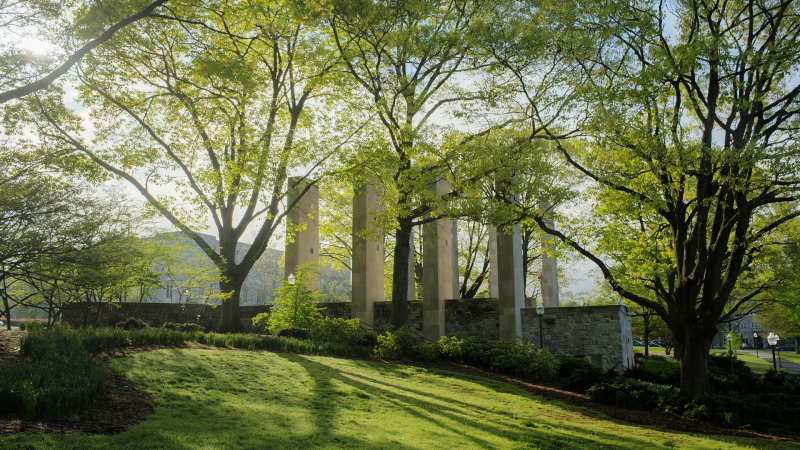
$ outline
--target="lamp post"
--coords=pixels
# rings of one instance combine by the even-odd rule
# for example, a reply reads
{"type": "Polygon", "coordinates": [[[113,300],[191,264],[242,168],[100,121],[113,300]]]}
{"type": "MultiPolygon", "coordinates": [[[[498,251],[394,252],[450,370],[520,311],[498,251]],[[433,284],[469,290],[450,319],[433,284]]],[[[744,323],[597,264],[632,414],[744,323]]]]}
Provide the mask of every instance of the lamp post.
{"type": "Polygon", "coordinates": [[[759,357],[758,354],[758,336],[756,332],[753,333],[754,339],[754,346],[756,350],[757,355],[757,359],[759,357]]]}
{"type": "Polygon", "coordinates": [[[729,356],[731,367],[731,371],[732,377],[735,376],[734,371],[733,361],[732,354],[732,341],[733,337],[732,336],[729,332],[726,337],[726,339],[728,343],[729,356]]]}
{"type": "Polygon", "coordinates": [[[771,332],[767,338],[768,343],[771,347],[772,349],[773,361],[773,366],[775,371],[777,372],[777,368],[775,356],[775,345],[777,344],[778,340],[778,336],[772,333],[771,332]]]}
{"type": "Polygon", "coordinates": [[[543,334],[542,317],[544,312],[544,308],[542,304],[541,303],[537,306],[536,311],[539,317],[540,333],[540,348],[544,349],[543,348],[543,334]]]}

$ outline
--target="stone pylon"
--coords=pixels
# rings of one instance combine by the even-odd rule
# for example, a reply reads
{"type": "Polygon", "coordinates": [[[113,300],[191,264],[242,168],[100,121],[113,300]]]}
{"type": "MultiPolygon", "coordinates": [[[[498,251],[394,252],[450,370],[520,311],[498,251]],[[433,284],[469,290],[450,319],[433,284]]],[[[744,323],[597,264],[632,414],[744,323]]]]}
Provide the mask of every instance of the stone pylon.
{"type": "MultiPolygon", "coordinates": [[[[544,307],[559,307],[559,288],[558,283],[557,260],[555,254],[557,239],[556,237],[545,233],[542,238],[542,252],[541,256],[542,266],[541,283],[542,303],[544,307]]],[[[546,212],[552,207],[549,203],[542,202],[538,205],[546,212]]],[[[553,228],[553,222],[545,216],[545,222],[548,227],[553,228]]]]}
{"type": "Polygon", "coordinates": [[[497,244],[497,236],[495,227],[489,227],[488,234],[488,250],[490,263],[489,280],[489,297],[494,298],[499,298],[498,275],[497,244]]]}
{"type": "Polygon", "coordinates": [[[413,230],[410,237],[410,249],[408,265],[409,265],[408,290],[407,297],[409,301],[417,301],[417,296],[415,280],[415,247],[413,235],[413,230]]]}
{"type": "Polygon", "coordinates": [[[508,232],[501,229],[496,231],[497,266],[490,268],[497,276],[497,296],[499,300],[499,339],[515,341],[517,337],[522,335],[521,310],[524,306],[524,277],[522,263],[522,241],[519,226],[515,226],[508,232]]]}
{"type": "MultiPolygon", "coordinates": [[[[445,300],[453,297],[452,235],[452,231],[449,219],[439,219],[423,225],[423,335],[427,338],[435,341],[445,334],[445,300]]],[[[449,193],[449,183],[445,180],[440,180],[433,184],[430,189],[438,196],[449,193]]]]}
{"type": "Polygon", "coordinates": [[[451,261],[453,269],[453,290],[452,299],[456,299],[460,298],[460,282],[459,271],[458,238],[457,219],[451,219],[451,261]]]}
{"type": "Polygon", "coordinates": [[[371,179],[365,184],[356,188],[353,201],[352,248],[352,292],[351,317],[360,319],[370,326],[374,326],[374,302],[384,300],[384,247],[381,239],[376,238],[374,227],[375,220],[374,215],[381,212],[381,188],[371,179]],[[373,232],[365,236],[368,231],[373,232]]]}
{"type": "MultiPolygon", "coordinates": [[[[285,259],[285,267],[284,280],[287,280],[290,274],[297,276],[298,266],[309,263],[318,263],[319,259],[319,190],[317,186],[312,186],[303,194],[308,182],[300,177],[291,177],[288,182],[290,187],[287,196],[287,206],[290,205],[302,195],[295,207],[290,210],[287,216],[287,230],[299,224],[305,224],[305,229],[294,233],[292,242],[286,244],[285,259]]],[[[319,286],[319,278],[317,274],[308,286],[309,290],[317,290],[319,286]]]]}

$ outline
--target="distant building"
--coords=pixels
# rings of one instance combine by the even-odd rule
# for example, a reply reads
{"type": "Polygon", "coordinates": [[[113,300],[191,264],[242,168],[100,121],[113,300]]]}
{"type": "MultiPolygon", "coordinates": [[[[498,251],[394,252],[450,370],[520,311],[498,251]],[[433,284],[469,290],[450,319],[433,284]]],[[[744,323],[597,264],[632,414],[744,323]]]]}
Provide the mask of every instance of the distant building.
{"type": "MultiPolygon", "coordinates": [[[[240,305],[255,305],[272,303],[275,299],[277,289],[281,286],[280,282],[283,278],[283,251],[267,248],[253,267],[245,280],[240,293],[240,305]]],[[[156,271],[161,272],[161,280],[163,288],[157,289],[153,295],[145,300],[146,302],[171,303],[185,302],[196,303],[207,294],[203,289],[213,289],[219,292],[219,283],[212,283],[206,288],[195,288],[187,291],[179,285],[189,282],[179,274],[167,274],[163,267],[154,267],[156,271]]],[[[320,270],[320,292],[325,296],[327,301],[350,301],[350,272],[346,270],[338,270],[329,266],[322,266],[320,270]]],[[[177,231],[160,237],[169,245],[186,245],[194,250],[185,253],[179,260],[190,263],[200,270],[204,264],[209,268],[213,267],[194,241],[190,240],[183,232],[177,231]]],[[[235,256],[237,263],[241,261],[251,245],[239,242],[237,246],[235,256]]],[[[219,240],[214,236],[198,233],[200,237],[214,249],[219,251],[219,240]]],[[[218,300],[209,303],[220,303],[218,300]]]]}

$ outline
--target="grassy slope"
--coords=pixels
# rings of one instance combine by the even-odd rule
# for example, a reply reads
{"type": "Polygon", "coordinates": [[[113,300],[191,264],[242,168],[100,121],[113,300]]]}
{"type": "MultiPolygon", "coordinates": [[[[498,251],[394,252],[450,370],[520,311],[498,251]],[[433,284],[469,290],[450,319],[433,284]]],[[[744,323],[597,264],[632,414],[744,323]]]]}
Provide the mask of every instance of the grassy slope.
{"type": "Polygon", "coordinates": [[[800,448],[774,441],[714,436],[697,436],[634,426],[608,420],[594,412],[540,399],[505,383],[450,373],[432,373],[423,369],[370,362],[288,354],[174,349],[138,354],[109,363],[153,396],[156,404],[155,414],[119,436],[20,435],[0,438],[0,448],[135,448],[146,449],[289,448],[293,449],[338,448],[432,449],[437,448],[554,448],[575,449],[610,448],[620,449],[669,447],[723,449],[748,448],[800,448]]]}

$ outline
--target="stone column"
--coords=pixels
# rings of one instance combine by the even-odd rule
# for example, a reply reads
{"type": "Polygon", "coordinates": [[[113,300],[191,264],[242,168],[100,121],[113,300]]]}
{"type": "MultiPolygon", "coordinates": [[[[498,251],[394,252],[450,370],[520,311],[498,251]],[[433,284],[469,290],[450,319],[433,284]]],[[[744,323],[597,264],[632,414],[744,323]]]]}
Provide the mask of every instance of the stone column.
{"type": "Polygon", "coordinates": [[[384,246],[375,236],[374,229],[370,230],[375,221],[374,214],[381,212],[380,200],[382,194],[372,178],[364,185],[360,186],[356,189],[353,201],[352,250],[352,292],[351,317],[360,319],[370,326],[374,326],[374,302],[384,300],[384,275],[383,271],[384,253],[384,246]],[[374,233],[365,236],[370,231],[374,233]]]}
{"type": "MultiPolygon", "coordinates": [[[[542,238],[542,252],[541,256],[542,266],[541,283],[542,303],[544,307],[559,307],[559,291],[557,269],[557,260],[554,253],[551,257],[550,252],[555,252],[556,248],[557,238],[548,234],[544,234],[542,238]]],[[[548,203],[543,202],[539,204],[543,211],[548,211],[552,206],[548,203]]],[[[545,217],[545,222],[548,227],[553,227],[553,222],[549,219],[545,217]]]]}
{"type": "Polygon", "coordinates": [[[408,292],[407,297],[409,301],[416,301],[417,297],[415,281],[415,247],[414,245],[413,230],[410,237],[410,249],[408,265],[409,265],[408,292]]]}
{"type": "Polygon", "coordinates": [[[452,252],[451,259],[453,270],[453,290],[452,299],[456,299],[460,298],[460,286],[459,267],[458,244],[458,237],[457,220],[453,219],[451,222],[451,250],[452,252]]]}
{"type": "Polygon", "coordinates": [[[519,227],[515,225],[509,233],[502,230],[496,232],[498,294],[499,302],[499,340],[515,340],[522,333],[520,308],[524,308],[524,282],[522,266],[522,243],[519,227]]]}
{"type": "MultiPolygon", "coordinates": [[[[290,274],[297,276],[297,267],[302,264],[313,263],[318,263],[319,257],[319,190],[317,186],[311,186],[287,215],[287,224],[291,223],[293,227],[299,224],[306,224],[305,229],[294,233],[293,241],[286,244],[285,259],[285,269],[284,280],[287,280],[290,274]]],[[[287,206],[293,203],[303,192],[308,183],[306,179],[292,188],[301,178],[297,177],[291,177],[288,182],[290,187],[287,197],[287,206]]],[[[317,275],[308,286],[310,290],[317,290],[319,286],[319,276],[317,275]]],[[[287,239],[288,235],[289,226],[287,226],[287,239]]]]}
{"type": "Polygon", "coordinates": [[[489,282],[489,297],[494,298],[499,298],[498,277],[498,270],[497,240],[496,227],[489,227],[488,234],[488,250],[490,263],[489,282]]]}
{"type": "MultiPolygon", "coordinates": [[[[436,340],[445,333],[445,300],[452,297],[453,291],[452,248],[452,242],[450,221],[446,219],[439,219],[423,225],[423,334],[427,339],[436,340]]],[[[440,180],[431,186],[431,190],[438,196],[449,192],[449,183],[445,180],[440,180]]]]}

